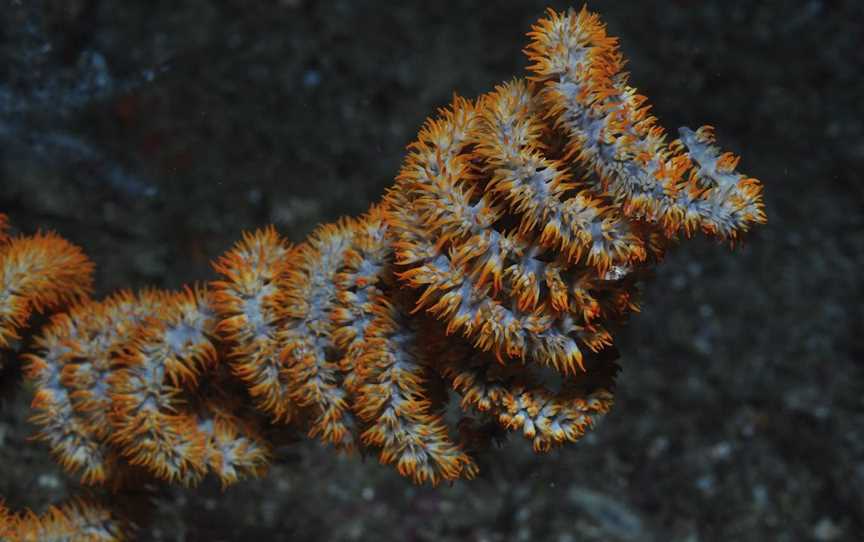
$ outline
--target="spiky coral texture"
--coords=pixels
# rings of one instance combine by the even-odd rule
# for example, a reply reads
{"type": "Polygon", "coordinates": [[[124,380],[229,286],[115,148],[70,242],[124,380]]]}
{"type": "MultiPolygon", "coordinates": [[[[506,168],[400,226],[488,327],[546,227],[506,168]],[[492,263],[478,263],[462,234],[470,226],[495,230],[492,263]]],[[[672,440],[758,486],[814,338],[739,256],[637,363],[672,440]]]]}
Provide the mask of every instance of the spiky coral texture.
{"type": "MultiPolygon", "coordinates": [[[[416,483],[472,478],[478,471],[473,452],[482,439],[478,421],[521,432],[539,453],[578,439],[611,407],[616,364],[611,329],[636,309],[636,283],[679,237],[699,231],[730,241],[765,219],[759,182],[735,171],[739,158],[715,148],[712,128],[680,129],[681,139],[669,143],[641,97],[627,82],[622,55],[596,15],[583,11],[549,12],[531,31],[529,77],[508,82],[475,100],[457,98],[422,127],[393,186],[365,215],[321,226],[305,242],[293,247],[271,227],[247,235],[213,265],[220,279],[178,292],[118,293],[101,302],[86,301],[53,318],[26,357],[28,375],[37,383],[34,418],[57,458],[89,484],[122,480],[134,465],[163,480],[191,485],[213,471],[226,485],[264,470],[270,452],[259,421],[242,406],[249,402],[273,423],[289,423],[340,449],[370,448],[416,483]],[[454,432],[444,414],[449,392],[459,396],[463,416],[454,432]],[[244,383],[250,402],[235,392],[232,382],[244,383]]],[[[68,271],[32,264],[31,290],[7,288],[0,339],[13,336],[26,318],[25,306],[39,309],[70,299],[37,286],[70,284],[68,271]]],[[[24,259],[6,242],[4,276],[20,277],[24,259]]],[[[42,236],[30,244],[51,247],[67,260],[78,254],[55,237],[42,236]]]]}
{"type": "Polygon", "coordinates": [[[40,233],[30,236],[8,237],[7,232],[7,216],[0,214],[0,349],[9,348],[13,342],[21,338],[19,331],[26,326],[32,313],[56,309],[70,302],[82,299],[91,289],[92,264],[79,248],[52,232],[40,233]]]}
{"type": "Polygon", "coordinates": [[[40,516],[28,511],[16,515],[9,512],[0,501],[0,541],[7,542],[119,542],[127,539],[134,530],[134,526],[127,521],[118,517],[102,504],[91,500],[76,499],[57,507],[52,506],[40,516]]]}

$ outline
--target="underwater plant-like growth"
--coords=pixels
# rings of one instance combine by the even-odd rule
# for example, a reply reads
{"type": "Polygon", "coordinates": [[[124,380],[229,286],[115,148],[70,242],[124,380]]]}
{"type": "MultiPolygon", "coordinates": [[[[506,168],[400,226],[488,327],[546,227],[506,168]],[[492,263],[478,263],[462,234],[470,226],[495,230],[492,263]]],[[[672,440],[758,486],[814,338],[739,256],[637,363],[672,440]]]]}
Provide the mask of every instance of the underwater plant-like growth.
{"type": "MultiPolygon", "coordinates": [[[[212,472],[225,486],[265,472],[272,453],[269,436],[286,424],[341,450],[368,449],[414,482],[436,484],[477,475],[476,453],[488,438],[490,424],[523,435],[539,453],[580,439],[612,405],[616,372],[612,330],[637,308],[637,283],[675,243],[698,232],[733,243],[753,225],[765,222],[760,182],[736,171],[739,159],[716,148],[712,128],[682,129],[671,142],[623,72],[624,58],[597,15],[585,10],[546,14],[529,32],[529,73],[473,100],[459,97],[427,121],[409,150],[393,187],[365,215],[318,227],[303,243],[292,246],[271,227],[248,234],[213,264],[218,279],[176,292],[118,292],[101,301],[88,298],[92,265],[80,250],[53,234],[0,239],[0,348],[22,338],[31,312],[55,312],[24,348],[25,372],[37,390],[32,405],[39,435],[60,463],[87,484],[119,487],[145,476],[191,487],[212,472]],[[462,413],[458,422],[444,416],[449,394],[457,396],[462,413]]],[[[92,540],[119,539],[130,528],[102,504],[79,501],[41,517],[0,512],[6,526],[5,539],[58,537],[92,523],[92,540]]]]}

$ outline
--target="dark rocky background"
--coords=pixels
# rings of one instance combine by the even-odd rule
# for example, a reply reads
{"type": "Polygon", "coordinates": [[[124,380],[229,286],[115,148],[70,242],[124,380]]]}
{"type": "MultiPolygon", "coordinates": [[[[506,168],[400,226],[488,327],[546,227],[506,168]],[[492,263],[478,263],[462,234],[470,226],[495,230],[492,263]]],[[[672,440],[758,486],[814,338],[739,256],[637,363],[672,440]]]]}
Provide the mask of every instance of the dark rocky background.
{"type": "MultiPolygon", "coordinates": [[[[769,221],[735,251],[701,239],[687,243],[663,264],[645,291],[642,313],[617,335],[624,365],[614,410],[587,439],[547,456],[536,456],[517,437],[490,455],[480,480],[434,489],[414,486],[371,458],[342,457],[313,443],[300,443],[281,453],[269,476],[222,491],[213,483],[193,491],[163,490],[141,535],[141,540],[335,540],[498,541],[511,540],[860,540],[864,529],[864,342],[861,269],[864,264],[864,48],[864,7],[856,0],[767,2],[721,1],[591,2],[623,45],[635,87],[648,96],[664,126],[715,124],[722,145],[743,155],[742,169],[764,182],[769,221]]],[[[566,8],[566,2],[404,2],[277,0],[113,2],[102,0],[2,0],[0,46],[0,208],[22,232],[50,227],[84,248],[97,264],[98,293],[148,285],[170,287],[210,277],[209,262],[249,229],[272,223],[293,240],[301,240],[319,222],[361,212],[384,192],[423,119],[457,93],[472,97],[522,72],[524,34],[547,6],[566,8]]],[[[34,430],[26,421],[30,390],[5,393],[0,414],[0,492],[11,506],[41,508],[79,490],[39,445],[25,440],[34,430]]]]}

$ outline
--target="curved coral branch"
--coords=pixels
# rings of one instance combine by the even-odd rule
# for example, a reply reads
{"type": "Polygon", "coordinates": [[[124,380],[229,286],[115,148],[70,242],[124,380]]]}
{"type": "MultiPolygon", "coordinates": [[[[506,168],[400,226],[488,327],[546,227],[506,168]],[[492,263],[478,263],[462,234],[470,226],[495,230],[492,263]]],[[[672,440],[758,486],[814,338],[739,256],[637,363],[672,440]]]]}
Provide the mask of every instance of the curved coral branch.
{"type": "Polygon", "coordinates": [[[82,482],[101,485],[117,475],[114,470],[128,468],[117,462],[120,456],[130,465],[142,467],[158,478],[187,485],[197,484],[211,468],[225,484],[263,472],[269,456],[269,447],[249,421],[242,422],[217,402],[220,377],[217,364],[222,359],[213,340],[217,323],[207,289],[186,289],[176,293],[145,291],[136,296],[126,291],[100,302],[89,301],[55,317],[35,342],[35,352],[25,355],[27,375],[36,382],[33,421],[42,428],[36,437],[47,442],[62,464],[71,470],[82,470],[82,482]],[[209,386],[197,385],[206,376],[209,386]]]}
{"type": "Polygon", "coordinates": [[[752,225],[765,222],[760,183],[735,171],[739,159],[730,153],[722,153],[715,147],[711,127],[703,127],[695,132],[682,127],[680,140],[667,144],[664,130],[650,114],[646,98],[629,85],[617,39],[609,36],[599,16],[584,9],[558,14],[552,10],[534,26],[529,34],[532,40],[527,49],[534,80],[543,85],[542,93],[548,114],[569,138],[566,156],[573,156],[598,174],[600,189],[614,196],[623,213],[628,216],[661,224],[670,237],[683,229],[688,235],[698,228],[712,235],[733,239],[752,225]]]}
{"type": "Polygon", "coordinates": [[[7,224],[5,215],[0,214],[0,348],[8,348],[12,341],[20,339],[18,330],[26,325],[31,314],[59,308],[63,305],[85,298],[91,289],[93,265],[78,247],[51,232],[13,238],[6,235],[7,224]]]}
{"type": "Polygon", "coordinates": [[[72,540],[86,542],[121,542],[128,539],[136,529],[133,524],[101,503],[87,499],[74,499],[60,506],[52,506],[41,516],[28,511],[16,515],[9,512],[0,501],[0,540],[12,542],[27,542],[31,541],[52,542],[62,542],[72,540]]]}
{"type": "MultiPolygon", "coordinates": [[[[30,313],[75,303],[67,312],[55,315],[30,346],[25,374],[35,382],[34,419],[57,460],[91,484],[117,481],[138,468],[158,479],[192,486],[212,471],[224,485],[265,472],[270,453],[269,436],[287,423],[344,451],[367,447],[416,483],[473,478],[479,470],[472,454],[480,439],[469,416],[477,413],[506,430],[521,432],[539,453],[580,439],[612,405],[616,366],[612,330],[636,310],[637,283],[680,236],[698,231],[730,241],[765,219],[759,182],[736,171],[739,159],[716,148],[712,128],[680,129],[680,139],[667,144],[665,133],[622,71],[624,58],[596,15],[583,11],[550,12],[529,33],[530,78],[507,82],[475,100],[457,97],[423,125],[392,187],[365,215],[320,226],[304,242],[292,247],[272,227],[247,235],[213,264],[218,280],[176,292],[120,292],[100,301],[86,300],[92,266],[78,249],[52,233],[10,239],[0,214],[0,348],[18,339],[30,313]],[[454,425],[447,408],[450,392],[461,396],[462,421],[454,425]],[[248,412],[249,404],[268,418],[248,412]]],[[[90,513],[81,507],[51,513],[48,522],[90,513]]]]}
{"type": "Polygon", "coordinates": [[[451,440],[446,423],[430,398],[427,389],[428,381],[434,376],[430,370],[430,352],[415,321],[409,318],[405,301],[400,295],[391,300],[380,295],[375,301],[373,329],[358,360],[364,383],[360,387],[357,398],[359,415],[369,425],[363,434],[364,443],[381,448],[380,457],[382,463],[396,465],[399,473],[419,483],[430,481],[433,485],[443,480],[474,477],[477,471],[474,461],[460,446],[451,440]]]}
{"type": "Polygon", "coordinates": [[[272,414],[276,420],[290,421],[297,409],[290,396],[287,377],[279,358],[281,346],[279,331],[284,323],[285,285],[288,257],[292,249],[272,227],[247,234],[231,250],[214,262],[213,267],[222,278],[211,283],[214,307],[220,318],[216,330],[230,344],[229,359],[233,372],[246,384],[259,409],[272,414]]]}

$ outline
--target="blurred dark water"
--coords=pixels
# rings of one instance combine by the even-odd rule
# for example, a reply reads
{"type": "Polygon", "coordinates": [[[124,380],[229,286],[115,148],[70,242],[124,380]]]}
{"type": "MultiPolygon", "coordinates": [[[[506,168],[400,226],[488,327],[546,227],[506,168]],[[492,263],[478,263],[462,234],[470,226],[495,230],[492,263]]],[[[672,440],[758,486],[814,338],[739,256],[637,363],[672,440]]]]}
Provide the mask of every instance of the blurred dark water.
{"type": "MultiPolygon", "coordinates": [[[[864,11],[859,1],[593,2],[630,60],[631,83],[647,95],[664,127],[715,125],[721,145],[742,155],[742,170],[764,182],[769,221],[734,251],[698,238],[677,249],[644,290],[643,312],[617,335],[623,366],[615,409],[588,439],[548,456],[536,456],[516,438],[484,459],[482,479],[436,489],[415,487],[371,458],[342,457],[311,442],[292,445],[266,479],[241,484],[223,493],[209,485],[193,491],[166,489],[157,500],[143,540],[237,540],[257,536],[269,540],[858,540],[864,530],[864,354],[861,268],[864,263],[864,114],[864,52],[861,47],[864,11]]],[[[210,277],[209,263],[249,229],[272,223],[293,240],[301,240],[317,223],[364,211],[390,184],[405,150],[424,119],[457,93],[471,98],[523,72],[525,33],[547,6],[566,8],[565,2],[198,1],[182,2],[4,1],[0,39],[0,207],[21,231],[52,228],[83,247],[97,264],[98,293],[150,285],[170,287],[210,277]]],[[[13,507],[42,507],[78,490],[38,444],[27,442],[27,389],[5,397],[0,414],[0,492],[13,507]]]]}

